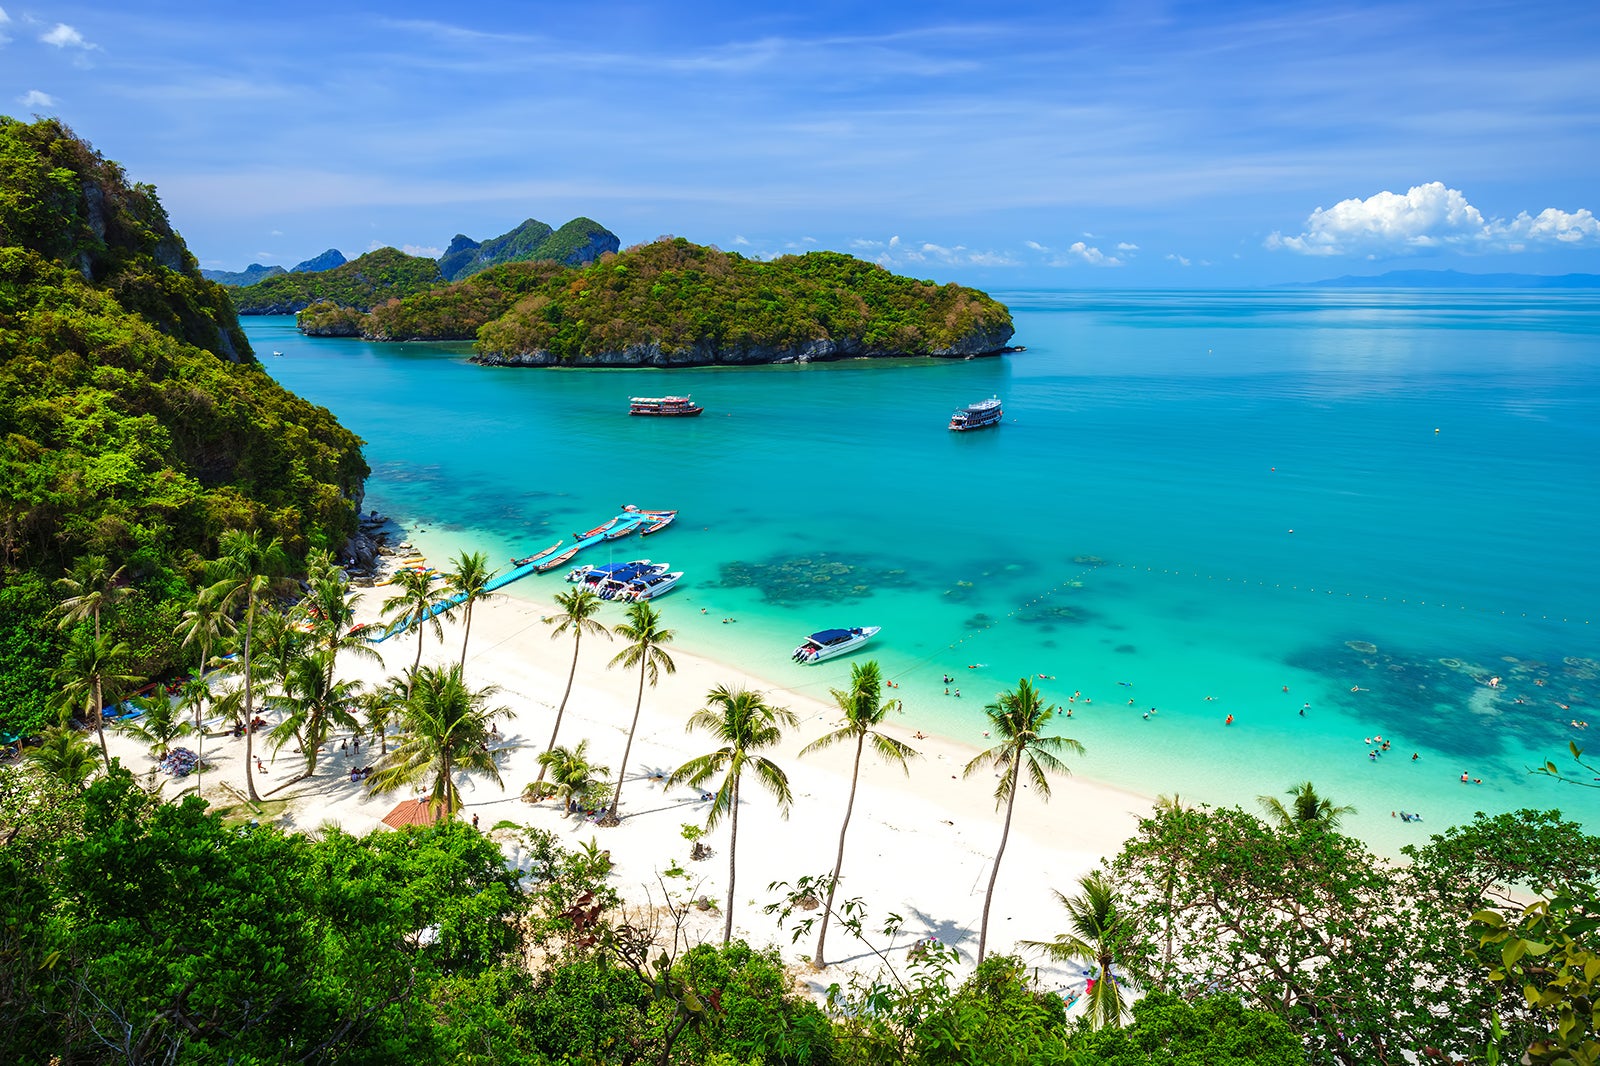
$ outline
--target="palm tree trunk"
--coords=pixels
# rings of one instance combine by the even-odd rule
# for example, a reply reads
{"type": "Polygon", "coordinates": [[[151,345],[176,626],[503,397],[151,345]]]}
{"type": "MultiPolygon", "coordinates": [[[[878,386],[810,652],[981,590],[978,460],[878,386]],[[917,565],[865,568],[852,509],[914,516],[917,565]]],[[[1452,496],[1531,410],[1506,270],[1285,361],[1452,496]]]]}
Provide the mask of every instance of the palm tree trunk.
{"type": "MultiPolygon", "coordinates": [[[[566,704],[573,686],[581,641],[581,630],[575,633],[574,654],[567,683],[555,720],[550,741],[546,749],[546,754],[554,750],[566,704]]],[[[548,767],[542,763],[535,784],[543,783],[548,767]]]]}
{"type": "Polygon", "coordinates": [[[412,673],[413,680],[420,667],[420,661],[422,653],[425,634],[424,629],[424,621],[421,613],[419,610],[416,623],[418,631],[418,646],[412,673]]]}
{"type": "Polygon", "coordinates": [[[825,939],[832,910],[832,906],[841,873],[847,832],[853,810],[853,804],[857,789],[860,759],[864,748],[865,733],[858,734],[858,742],[847,805],[840,834],[835,866],[824,903],[817,946],[811,964],[814,970],[825,969],[824,949],[825,939]]]}
{"type": "Polygon", "coordinates": [[[613,822],[617,821],[622,786],[626,771],[642,702],[642,695],[645,682],[645,660],[641,658],[641,670],[635,711],[625,747],[625,751],[613,797],[612,804],[609,813],[609,819],[613,822]]]}
{"type": "Polygon", "coordinates": [[[247,597],[246,631],[242,662],[245,675],[245,707],[246,771],[247,793],[251,801],[260,803],[260,798],[254,780],[253,736],[254,728],[252,649],[254,610],[253,586],[247,597]]]}
{"type": "Polygon", "coordinates": [[[96,708],[93,714],[93,719],[106,771],[109,776],[111,770],[108,747],[104,732],[104,707],[102,678],[97,675],[95,679],[95,700],[96,708]]]}
{"type": "Polygon", "coordinates": [[[983,908],[980,932],[980,939],[976,962],[981,965],[986,955],[986,940],[993,893],[996,883],[1001,860],[1007,844],[1018,784],[1021,753],[1020,748],[1015,755],[1010,771],[1011,779],[1006,817],[1004,822],[1001,842],[995,857],[983,908]]]}
{"type": "Polygon", "coordinates": [[[723,945],[727,947],[731,940],[735,895],[735,884],[738,810],[739,806],[739,780],[736,775],[732,783],[732,790],[729,854],[729,877],[723,945]]]}
{"type": "Polygon", "coordinates": [[[470,596],[465,602],[463,645],[460,664],[463,671],[465,666],[472,616],[472,600],[470,596]]]}

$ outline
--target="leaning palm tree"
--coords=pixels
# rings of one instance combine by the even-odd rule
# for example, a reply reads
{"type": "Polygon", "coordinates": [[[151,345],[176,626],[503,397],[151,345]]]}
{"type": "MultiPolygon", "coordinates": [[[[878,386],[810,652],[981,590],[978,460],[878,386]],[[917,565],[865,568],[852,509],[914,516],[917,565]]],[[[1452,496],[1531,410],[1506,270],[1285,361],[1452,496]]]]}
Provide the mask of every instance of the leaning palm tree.
{"type": "Polygon", "coordinates": [[[1119,909],[1115,887],[1102,871],[1094,871],[1079,879],[1080,893],[1070,897],[1058,891],[1054,894],[1067,913],[1069,929],[1048,941],[1021,941],[1023,946],[1039,950],[1056,962],[1089,962],[1095,969],[1095,976],[1089,991],[1085,1014],[1092,1028],[1116,1028],[1121,1026],[1129,1010],[1113,967],[1117,949],[1125,929],[1125,913],[1119,909]]]}
{"type": "Polygon", "coordinates": [[[123,664],[133,653],[125,641],[112,645],[110,640],[79,631],[70,642],[56,673],[58,684],[58,705],[66,714],[81,713],[86,724],[97,733],[106,771],[110,772],[110,759],[104,733],[107,689],[124,692],[140,681],[135,676],[123,673],[123,664]]]}
{"type": "MultiPolygon", "coordinates": [[[[594,590],[584,585],[574,589],[556,594],[555,601],[560,610],[557,614],[544,618],[545,622],[554,626],[551,634],[552,640],[570,630],[574,637],[574,653],[564,693],[558,708],[550,740],[545,752],[554,751],[565,708],[573,686],[582,636],[587,633],[610,638],[612,632],[594,617],[604,602],[594,590]]],[[[543,781],[547,768],[541,760],[538,781],[543,781]]]]}
{"type": "Polygon", "coordinates": [[[992,768],[1000,773],[995,793],[996,807],[1004,806],[1006,811],[1000,844],[995,857],[984,903],[976,961],[981,964],[986,954],[987,927],[999,868],[1009,836],[1016,796],[1024,775],[1040,797],[1047,801],[1051,793],[1046,772],[1071,773],[1059,756],[1063,753],[1083,753],[1083,746],[1072,738],[1043,735],[1043,729],[1052,721],[1056,708],[1046,703],[1027,678],[1022,678],[1014,691],[1001,693],[985,710],[1001,742],[972,759],[963,770],[967,777],[982,768],[992,768]]]}
{"type": "Polygon", "coordinates": [[[1355,806],[1336,806],[1332,800],[1317,793],[1312,782],[1306,781],[1288,790],[1285,794],[1292,797],[1292,803],[1287,806],[1275,796],[1263,795],[1258,797],[1258,802],[1268,816],[1279,828],[1292,829],[1315,823],[1328,830],[1334,830],[1344,815],[1356,813],[1355,806]]]}
{"type": "Polygon", "coordinates": [[[395,749],[381,759],[367,787],[374,795],[430,781],[428,801],[446,815],[460,809],[463,805],[455,779],[456,773],[482,773],[497,785],[502,785],[495,753],[490,750],[491,725],[496,718],[509,717],[512,712],[504,707],[488,707],[488,703],[499,691],[495,685],[472,691],[464,682],[458,663],[443,668],[429,667],[420,669],[412,676],[410,693],[401,714],[401,737],[395,749]]]}
{"type": "Polygon", "coordinates": [[[260,802],[254,779],[253,732],[250,726],[254,719],[255,634],[259,611],[264,598],[280,586],[288,567],[288,559],[279,538],[264,540],[259,531],[229,530],[224,532],[220,541],[220,556],[210,565],[214,580],[207,591],[227,610],[242,609],[244,622],[239,664],[244,680],[244,701],[242,712],[246,727],[245,777],[250,800],[260,802]]]}
{"type": "Polygon", "coordinates": [[[728,898],[725,917],[724,946],[731,941],[734,907],[739,794],[743,773],[748,770],[755,774],[756,780],[778,800],[782,814],[786,819],[792,796],[786,774],[778,765],[754,752],[773,746],[781,739],[783,727],[796,727],[799,718],[789,709],[768,704],[761,693],[719,686],[707,694],[707,706],[691,716],[685,729],[707,731],[723,745],[712,752],[690,760],[669,775],[668,786],[683,783],[697,788],[715,774],[724,773],[707,818],[706,829],[714,829],[725,814],[730,821],[728,898]]]}
{"type": "Polygon", "coordinates": [[[909,774],[908,760],[918,756],[918,752],[903,742],[877,731],[887,714],[901,710],[900,699],[881,701],[882,679],[876,660],[852,665],[851,687],[847,690],[831,689],[831,694],[845,717],[838,729],[819,738],[800,750],[801,756],[827,748],[837,743],[853,743],[855,750],[850,788],[840,835],[835,865],[823,907],[818,941],[811,965],[818,970],[825,968],[824,946],[832,904],[842,868],[846,837],[856,795],[861,757],[869,741],[879,757],[909,774]]]}
{"type": "Polygon", "coordinates": [[[673,640],[673,632],[662,627],[659,613],[646,601],[635,601],[628,606],[626,621],[616,624],[611,632],[627,642],[627,646],[611,659],[609,666],[639,667],[640,677],[636,706],[608,815],[604,824],[617,825],[620,797],[639,716],[646,679],[654,688],[662,671],[668,674],[675,673],[675,663],[662,647],[673,640]]]}
{"type": "Polygon", "coordinates": [[[549,797],[560,797],[567,814],[602,801],[600,795],[608,790],[604,779],[610,775],[610,768],[589,762],[586,738],[570,749],[563,746],[542,753],[537,757],[541,767],[541,780],[529,785],[523,794],[534,802],[549,797]],[[542,776],[547,769],[551,775],[548,783],[544,782],[542,776]]]}
{"type": "Polygon", "coordinates": [[[46,730],[38,746],[27,749],[25,757],[29,766],[36,772],[54,779],[75,791],[81,791],[96,771],[93,746],[83,737],[69,726],[57,726],[46,730]]]}
{"type": "Polygon", "coordinates": [[[114,572],[110,568],[109,560],[104,555],[88,555],[77,560],[65,577],[56,580],[55,585],[66,597],[56,608],[60,615],[59,628],[66,628],[88,619],[93,621],[95,639],[101,638],[101,612],[128,597],[133,590],[122,581],[126,567],[120,565],[114,572]]]}
{"type": "Polygon", "coordinates": [[[268,697],[269,703],[283,714],[282,719],[267,737],[277,751],[292,740],[297,742],[306,766],[301,779],[314,776],[320,751],[334,727],[359,728],[359,722],[349,709],[362,687],[361,682],[352,680],[329,682],[328,660],[333,653],[324,648],[308,648],[293,657],[281,679],[279,694],[268,697]]]}
{"type": "Polygon", "coordinates": [[[452,599],[459,598],[458,606],[462,609],[464,625],[461,664],[464,668],[471,625],[473,608],[477,601],[491,596],[486,587],[496,572],[490,568],[485,552],[463,552],[451,561],[455,568],[454,572],[446,574],[444,580],[444,590],[452,599]]]}
{"type": "Polygon", "coordinates": [[[418,632],[416,657],[412,669],[413,677],[420,667],[426,629],[431,625],[437,639],[443,639],[443,627],[437,615],[446,598],[442,589],[435,587],[431,575],[417,570],[403,569],[395,574],[391,584],[400,591],[384,601],[380,608],[381,615],[400,631],[414,627],[418,632]]]}

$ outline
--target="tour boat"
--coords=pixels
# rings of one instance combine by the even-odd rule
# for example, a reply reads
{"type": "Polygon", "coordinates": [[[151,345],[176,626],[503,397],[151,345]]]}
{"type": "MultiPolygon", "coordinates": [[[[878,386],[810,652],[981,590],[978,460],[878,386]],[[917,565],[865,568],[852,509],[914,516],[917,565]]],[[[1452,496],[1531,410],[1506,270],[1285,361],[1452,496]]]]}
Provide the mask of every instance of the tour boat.
{"type": "Polygon", "coordinates": [[[699,416],[703,410],[701,406],[694,404],[688,396],[667,396],[663,397],[630,397],[630,415],[681,417],[699,416]]]}
{"type": "Polygon", "coordinates": [[[794,652],[792,657],[794,661],[803,664],[815,663],[850,652],[861,646],[880,631],[881,627],[871,626],[845,629],[828,629],[811,634],[794,652]]]}
{"type": "Polygon", "coordinates": [[[670,569],[667,563],[656,564],[647,558],[625,562],[605,564],[587,564],[574,567],[566,576],[566,580],[575,583],[580,582],[595,585],[612,578],[623,581],[650,574],[663,573],[670,569]]]}
{"type": "Polygon", "coordinates": [[[671,590],[683,576],[683,571],[643,575],[625,583],[613,581],[607,581],[600,591],[600,595],[604,598],[622,601],[646,601],[660,596],[671,590]]]}
{"type": "Polygon", "coordinates": [[[954,431],[966,431],[984,428],[1000,424],[1003,414],[1002,405],[997,396],[971,405],[954,413],[951,418],[949,428],[954,431]]]}

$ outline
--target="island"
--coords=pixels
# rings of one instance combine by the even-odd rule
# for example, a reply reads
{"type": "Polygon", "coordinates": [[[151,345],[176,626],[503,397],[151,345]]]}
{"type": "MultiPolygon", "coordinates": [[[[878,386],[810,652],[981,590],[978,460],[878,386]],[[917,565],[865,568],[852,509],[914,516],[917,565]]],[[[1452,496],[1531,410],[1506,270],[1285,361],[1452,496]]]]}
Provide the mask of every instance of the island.
{"type": "Polygon", "coordinates": [[[1014,329],[1009,309],[980,290],[899,276],[876,264],[837,252],[820,251],[760,261],[674,237],[603,255],[589,266],[569,268],[547,261],[510,263],[365,310],[327,299],[300,312],[299,327],[312,336],[359,336],[374,340],[474,340],[474,361],[489,366],[546,367],[678,367],[767,364],[878,357],[973,357],[1009,352],[1014,329]]]}

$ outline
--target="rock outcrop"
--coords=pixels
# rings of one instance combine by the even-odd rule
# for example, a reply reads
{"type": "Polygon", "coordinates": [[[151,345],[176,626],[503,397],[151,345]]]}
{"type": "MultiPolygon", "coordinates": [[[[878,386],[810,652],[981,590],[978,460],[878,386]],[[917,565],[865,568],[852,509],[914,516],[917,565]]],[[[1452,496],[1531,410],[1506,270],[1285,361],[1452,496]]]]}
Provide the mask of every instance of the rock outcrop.
{"type": "Polygon", "coordinates": [[[338,249],[329,248],[313,258],[303,261],[292,268],[290,273],[311,273],[325,271],[345,264],[348,260],[338,249]]]}

